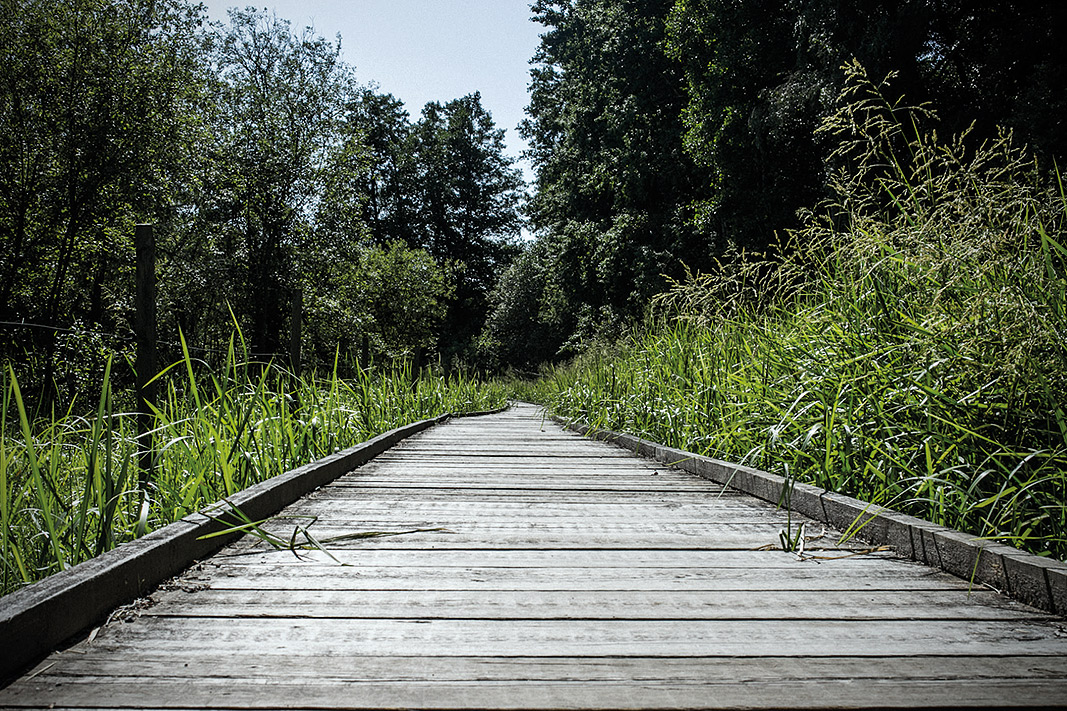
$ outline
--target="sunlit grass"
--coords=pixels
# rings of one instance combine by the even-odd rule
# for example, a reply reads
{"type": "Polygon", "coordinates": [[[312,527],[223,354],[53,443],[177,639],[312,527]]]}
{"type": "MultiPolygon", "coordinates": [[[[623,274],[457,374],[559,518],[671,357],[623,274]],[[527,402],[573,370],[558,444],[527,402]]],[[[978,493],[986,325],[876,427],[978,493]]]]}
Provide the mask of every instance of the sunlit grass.
{"type": "Polygon", "coordinates": [[[776,253],[764,256],[738,254],[717,273],[693,276],[660,298],[660,321],[610,352],[594,352],[526,387],[521,395],[550,404],[557,412],[696,452],[752,465],[1042,554],[1067,558],[1067,250],[1064,239],[1067,203],[1061,183],[1048,186],[1006,135],[974,152],[916,132],[917,113],[889,106],[863,76],[853,76],[851,106],[826,127],[842,137],[837,204],[824,207],[776,253]]]}
{"type": "Polygon", "coordinates": [[[0,447],[0,590],[4,593],[110,549],[143,533],[163,526],[237,491],[405,424],[449,412],[470,412],[496,408],[506,403],[503,387],[460,376],[413,375],[407,363],[383,370],[360,370],[351,380],[332,375],[297,377],[272,364],[242,362],[231,348],[225,363],[217,372],[187,356],[160,375],[154,433],[155,467],[143,498],[140,489],[136,414],[116,411],[109,372],[92,415],[68,413],[43,422],[29,416],[14,373],[7,371],[0,420],[3,441],[0,447]]]}

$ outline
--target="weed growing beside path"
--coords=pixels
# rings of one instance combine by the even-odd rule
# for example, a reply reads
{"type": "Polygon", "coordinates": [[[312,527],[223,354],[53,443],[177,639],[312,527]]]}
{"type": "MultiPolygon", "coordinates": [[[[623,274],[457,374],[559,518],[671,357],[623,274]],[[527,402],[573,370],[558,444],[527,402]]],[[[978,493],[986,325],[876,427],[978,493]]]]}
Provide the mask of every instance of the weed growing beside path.
{"type": "Polygon", "coordinates": [[[0,416],[0,559],[0,594],[102,553],[149,530],[157,529],[228,495],[283,472],[341,450],[396,427],[447,412],[470,412],[496,408],[505,404],[504,388],[461,377],[414,376],[405,365],[384,372],[362,371],[353,379],[311,376],[298,378],[273,365],[239,363],[232,351],[220,372],[210,372],[188,357],[163,374],[154,432],[156,464],[145,508],[139,490],[136,414],[117,412],[107,376],[94,414],[87,416],[70,413],[44,422],[28,418],[14,374],[8,371],[0,416]]]}
{"type": "Polygon", "coordinates": [[[807,225],[773,255],[736,255],[719,273],[694,276],[660,298],[661,323],[608,352],[592,353],[567,367],[554,370],[524,393],[561,413],[707,455],[738,461],[1042,554],[1067,559],[1067,246],[1067,198],[1060,183],[1049,186],[1006,136],[975,151],[918,132],[925,112],[887,104],[858,68],[853,68],[849,105],[824,129],[838,135],[836,203],[809,215],[807,225]]]}

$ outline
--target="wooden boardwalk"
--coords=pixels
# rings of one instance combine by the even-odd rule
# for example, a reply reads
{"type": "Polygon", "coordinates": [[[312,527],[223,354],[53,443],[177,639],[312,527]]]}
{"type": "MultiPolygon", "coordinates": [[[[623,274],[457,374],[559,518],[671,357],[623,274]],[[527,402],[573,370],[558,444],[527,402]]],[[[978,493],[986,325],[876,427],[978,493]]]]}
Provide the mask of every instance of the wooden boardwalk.
{"type": "MultiPolygon", "coordinates": [[[[139,604],[121,610],[90,639],[51,657],[0,693],[0,708],[793,708],[1030,706],[1067,704],[1067,622],[887,552],[820,560],[772,550],[787,516],[774,507],[561,429],[527,405],[500,414],[454,421],[429,429],[286,510],[287,515],[318,517],[311,530],[322,538],[368,531],[421,532],[338,542],[327,547],[345,566],[316,551],[299,558],[249,537],[195,567],[139,604]]],[[[301,519],[278,520],[270,528],[286,536],[301,519]]],[[[831,531],[814,547],[835,540],[831,531]]]]}

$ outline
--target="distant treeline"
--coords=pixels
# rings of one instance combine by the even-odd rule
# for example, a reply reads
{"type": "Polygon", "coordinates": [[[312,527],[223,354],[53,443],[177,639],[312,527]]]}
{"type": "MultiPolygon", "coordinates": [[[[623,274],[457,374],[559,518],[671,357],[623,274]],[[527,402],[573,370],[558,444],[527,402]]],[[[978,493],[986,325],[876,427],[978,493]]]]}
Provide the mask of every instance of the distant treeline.
{"type": "Polygon", "coordinates": [[[835,0],[536,0],[532,18],[546,28],[532,63],[529,117],[522,127],[537,180],[529,197],[478,94],[425,106],[414,121],[399,100],[357,79],[340,58],[339,45],[264,12],[232,10],[227,24],[208,24],[202,8],[184,0],[0,0],[5,15],[0,30],[0,322],[28,322],[49,328],[4,327],[0,355],[37,386],[63,394],[84,388],[106,353],[124,347],[98,334],[128,334],[132,311],[134,223],[158,225],[160,340],[223,350],[236,324],[256,354],[284,353],[294,300],[303,298],[304,361],[323,364],[342,358],[436,356],[446,367],[529,368],[614,338],[643,317],[653,296],[686,273],[727,263],[732,252],[762,250],[828,197],[839,138],[815,129],[839,110],[846,65],[855,59],[875,78],[893,74],[886,96],[931,105],[944,136],[970,131],[966,140],[978,144],[1005,126],[1032,149],[1046,174],[1067,152],[1067,13],[1058,1],[975,3],[958,0],[916,0],[852,3],[835,0]],[[524,218],[536,238],[526,245],[517,239],[524,218]]]}
{"type": "Polygon", "coordinates": [[[856,59],[876,80],[895,72],[886,90],[889,102],[928,103],[938,116],[937,132],[947,137],[970,130],[965,141],[977,146],[1003,128],[1013,131],[1015,145],[1029,145],[1046,176],[1067,153],[1067,4],[1054,1],[978,3],[961,0],[886,0],[860,3],[831,0],[740,1],[736,0],[537,0],[531,9],[545,29],[532,72],[532,98],[524,128],[537,181],[527,212],[537,239],[505,274],[497,288],[486,334],[501,361],[524,367],[580,350],[595,340],[609,341],[644,315],[650,299],[686,270],[709,270],[731,252],[762,250],[786,231],[801,226],[798,209],[814,209],[832,194],[827,180],[837,169],[831,156],[842,138],[815,129],[838,109],[848,63],[856,59]]]}
{"type": "Polygon", "coordinates": [[[4,327],[0,356],[25,378],[62,399],[86,387],[107,352],[126,348],[133,308],[133,226],[154,222],[158,239],[160,340],[177,343],[179,330],[191,347],[222,349],[237,325],[255,354],[285,354],[293,302],[302,294],[304,353],[309,362],[332,363],[334,356],[393,358],[437,351],[447,364],[471,362],[495,277],[516,254],[524,183],[504,151],[503,136],[475,93],[446,103],[428,103],[414,122],[400,101],[357,79],[340,57],[339,45],[260,10],[231,10],[228,23],[209,24],[202,7],[183,0],[2,0],[4,22],[0,24],[0,322],[36,324],[47,328],[4,327]]]}

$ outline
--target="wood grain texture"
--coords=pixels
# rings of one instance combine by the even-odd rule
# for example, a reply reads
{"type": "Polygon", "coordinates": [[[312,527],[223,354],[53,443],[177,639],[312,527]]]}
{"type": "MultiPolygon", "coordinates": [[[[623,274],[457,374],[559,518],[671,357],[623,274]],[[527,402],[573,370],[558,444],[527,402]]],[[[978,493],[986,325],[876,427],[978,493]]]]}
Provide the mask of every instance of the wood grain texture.
{"type": "Polygon", "coordinates": [[[293,505],[266,528],[287,539],[304,526],[321,540],[372,531],[397,535],[329,541],[322,550],[278,550],[246,536],[118,614],[91,638],[50,657],[0,692],[2,708],[329,708],[573,708],[789,708],[804,709],[1062,706],[1067,700],[1067,621],[889,552],[837,550],[837,531],[657,462],[644,461],[561,429],[528,405],[482,418],[456,420],[425,431],[293,505]],[[780,530],[805,524],[810,537],[803,557],[774,548],[780,530]]]}

